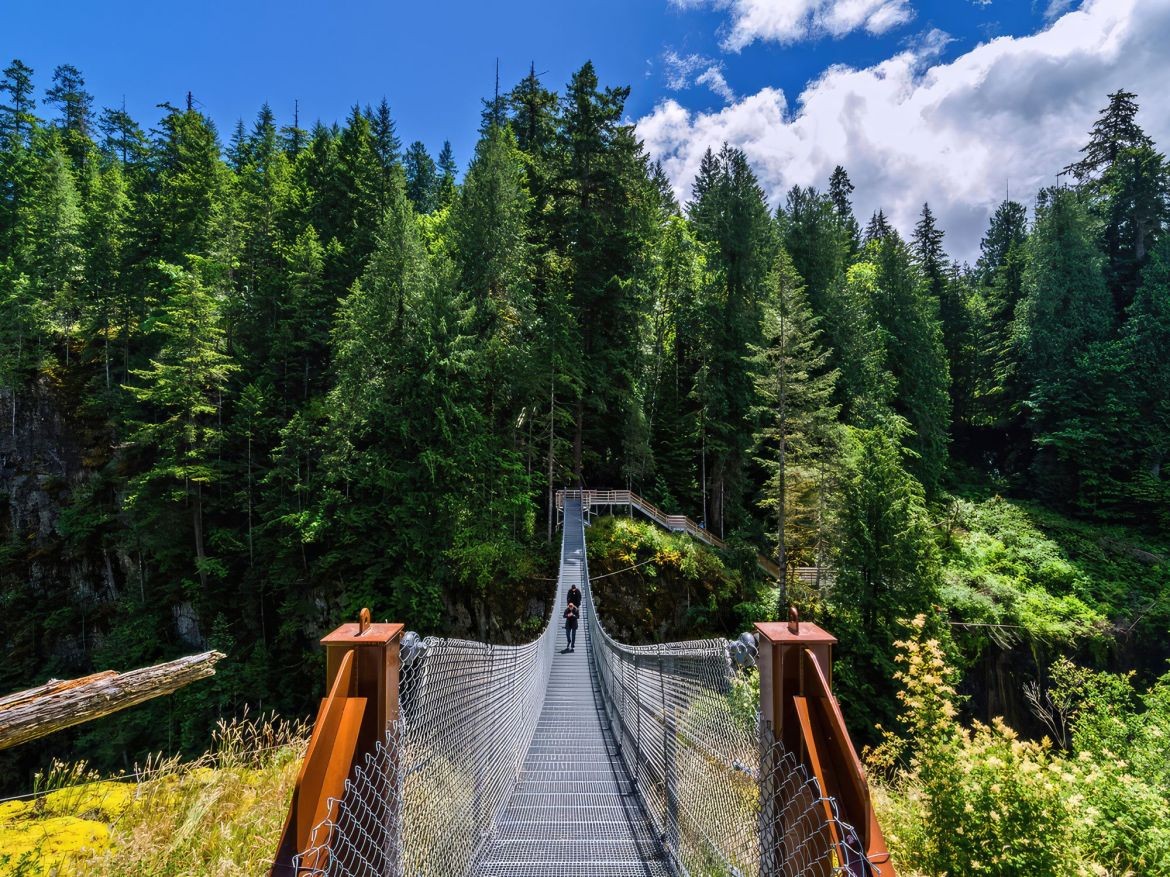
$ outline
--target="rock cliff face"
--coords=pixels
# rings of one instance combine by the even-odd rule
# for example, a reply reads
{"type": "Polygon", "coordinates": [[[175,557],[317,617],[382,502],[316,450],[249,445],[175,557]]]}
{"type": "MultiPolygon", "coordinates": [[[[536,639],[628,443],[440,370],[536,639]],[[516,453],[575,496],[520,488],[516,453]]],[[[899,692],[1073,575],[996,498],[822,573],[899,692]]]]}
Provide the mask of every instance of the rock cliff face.
{"type": "Polygon", "coordinates": [[[118,598],[133,566],[130,558],[102,540],[71,539],[62,519],[69,509],[88,511],[79,501],[95,473],[93,462],[108,457],[110,447],[93,444],[102,438],[69,404],[67,394],[47,376],[41,376],[28,392],[14,399],[10,391],[0,392],[0,411],[4,411],[0,433],[0,641],[5,666],[0,671],[0,689],[19,687],[50,673],[84,671],[94,648],[100,644],[102,608],[118,598]]]}

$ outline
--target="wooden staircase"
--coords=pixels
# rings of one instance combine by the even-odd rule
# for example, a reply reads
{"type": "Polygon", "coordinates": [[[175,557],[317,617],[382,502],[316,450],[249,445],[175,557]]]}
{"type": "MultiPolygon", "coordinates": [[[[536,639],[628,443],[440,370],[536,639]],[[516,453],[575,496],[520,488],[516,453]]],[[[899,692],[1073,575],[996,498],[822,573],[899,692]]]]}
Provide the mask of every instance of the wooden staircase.
{"type": "MultiPolygon", "coordinates": [[[[589,490],[571,491],[561,490],[556,493],[556,508],[561,511],[566,496],[572,499],[581,499],[582,511],[587,512],[598,507],[629,506],[666,530],[673,532],[684,532],[704,543],[725,550],[729,544],[684,515],[670,515],[630,490],[589,490]]],[[[757,564],[768,574],[779,580],[782,576],[782,570],[776,562],[762,554],[757,554],[757,564]]],[[[815,567],[812,572],[815,580],[815,567]]]]}

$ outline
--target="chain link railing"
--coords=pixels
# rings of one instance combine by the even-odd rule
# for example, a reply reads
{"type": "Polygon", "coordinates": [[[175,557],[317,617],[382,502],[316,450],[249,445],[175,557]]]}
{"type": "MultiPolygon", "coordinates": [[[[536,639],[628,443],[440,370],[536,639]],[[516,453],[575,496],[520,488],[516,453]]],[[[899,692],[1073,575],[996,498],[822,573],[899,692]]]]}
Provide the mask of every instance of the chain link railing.
{"type": "Polygon", "coordinates": [[[801,877],[805,875],[870,875],[853,830],[837,818],[835,802],[822,796],[816,779],[761,726],[755,636],[746,633],[735,641],[716,639],[637,646],[616,642],[603,627],[590,590],[586,588],[586,632],[608,715],[624,761],[648,815],[678,873],[688,875],[760,875],[764,877],[801,877]]]}
{"type": "MultiPolygon", "coordinates": [[[[676,872],[689,877],[716,875],[787,877],[878,874],[865,863],[853,830],[837,818],[835,802],[823,796],[815,779],[760,727],[755,638],[747,633],[736,641],[717,639],[633,647],[614,641],[600,624],[589,586],[587,562],[583,569],[584,635],[594,665],[602,704],[637,794],[676,872]]],[[[348,780],[331,818],[314,828],[311,845],[294,861],[299,877],[463,877],[470,874],[512,791],[536,729],[552,663],[558,625],[549,623],[538,640],[515,648],[409,634],[402,641],[398,720],[348,780]]]]}
{"type": "Polygon", "coordinates": [[[556,626],[549,624],[538,640],[515,648],[452,639],[405,637],[402,648],[399,720],[347,782],[334,818],[316,827],[310,848],[297,859],[298,874],[434,877],[466,876],[513,788],[533,736],[544,695],[555,642],[556,626]]]}
{"type": "Polygon", "coordinates": [[[359,875],[363,877],[455,877],[467,874],[514,786],[537,724],[551,666],[558,628],[550,619],[537,641],[514,647],[406,634],[400,650],[399,720],[347,782],[335,816],[315,828],[310,848],[296,858],[297,875],[359,875]]]}

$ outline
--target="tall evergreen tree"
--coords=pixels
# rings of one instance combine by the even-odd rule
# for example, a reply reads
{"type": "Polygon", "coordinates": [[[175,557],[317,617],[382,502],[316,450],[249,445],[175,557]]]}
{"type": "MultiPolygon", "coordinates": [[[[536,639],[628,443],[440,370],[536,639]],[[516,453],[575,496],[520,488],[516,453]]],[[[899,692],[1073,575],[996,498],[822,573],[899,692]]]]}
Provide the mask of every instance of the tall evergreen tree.
{"type": "Polygon", "coordinates": [[[141,128],[123,107],[122,109],[104,108],[98,119],[97,127],[103,136],[102,147],[108,156],[115,157],[125,166],[138,165],[145,161],[148,151],[147,140],[141,128]]]}
{"type": "MultiPolygon", "coordinates": [[[[1019,412],[1017,400],[1023,395],[1019,384],[1018,353],[1013,340],[1013,325],[1017,306],[1023,295],[1023,278],[1026,259],[1027,217],[1024,205],[1006,199],[998,207],[981,242],[981,253],[975,269],[983,306],[982,337],[976,366],[975,391],[975,420],[984,426],[1015,431],[1019,412]]],[[[1018,457],[1019,449],[1009,448],[1007,454],[1018,457]]]]}
{"type": "Polygon", "coordinates": [[[457,180],[458,170],[450,141],[444,140],[443,146],[438,157],[437,168],[439,176],[438,185],[438,206],[448,206],[453,202],[457,189],[457,180]]]}
{"type": "Polygon", "coordinates": [[[407,149],[403,159],[407,194],[419,214],[430,213],[439,206],[439,190],[441,181],[434,161],[421,141],[415,141],[407,149]]]}
{"type": "Polygon", "coordinates": [[[220,157],[220,146],[214,125],[198,111],[170,108],[160,123],[161,129],[154,151],[155,186],[148,196],[151,225],[149,232],[155,241],[154,253],[170,264],[187,265],[189,256],[224,257],[223,246],[226,237],[227,207],[226,203],[227,171],[220,157]]]}
{"type": "Polygon", "coordinates": [[[750,432],[743,427],[751,422],[755,391],[747,359],[751,347],[760,343],[761,306],[768,273],[777,250],[776,234],[762,191],[742,151],[725,146],[716,157],[708,152],[695,183],[693,200],[687,208],[698,238],[709,247],[711,265],[718,277],[717,287],[706,305],[704,363],[697,392],[701,400],[700,443],[705,519],[718,533],[738,524],[745,509],[746,470],[750,449],[750,432]]]}
{"type": "Polygon", "coordinates": [[[878,209],[871,217],[866,227],[863,240],[865,244],[883,240],[894,232],[893,228],[890,224],[882,209],[878,209]]]}
{"type": "Polygon", "coordinates": [[[1030,259],[1024,281],[1025,297],[1017,310],[1016,336],[1027,393],[1029,422],[1040,451],[1037,461],[1037,475],[1042,489],[1051,497],[1070,501],[1079,489],[1075,475],[1080,461],[1076,436],[1065,429],[1068,414],[1074,409],[1082,379],[1076,358],[1093,343],[1107,338],[1112,328],[1112,304],[1102,276],[1100,256],[1094,245],[1091,222],[1081,198],[1072,190],[1058,189],[1047,193],[1046,203],[1038,208],[1036,223],[1029,243],[1030,259]]]}
{"type": "Polygon", "coordinates": [[[645,438],[641,404],[634,392],[640,361],[640,318],[646,296],[645,251],[654,218],[649,202],[646,157],[632,129],[623,123],[622,115],[629,88],[599,88],[597,74],[589,62],[574,74],[566,92],[558,144],[554,186],[558,189],[553,244],[568,264],[566,268],[571,301],[580,329],[583,394],[576,402],[573,459],[575,476],[583,478],[587,462],[591,480],[619,483],[638,474],[630,468],[641,456],[645,438]]]}
{"type": "Polygon", "coordinates": [[[783,618],[787,609],[787,571],[795,549],[809,551],[819,566],[824,544],[827,470],[839,408],[832,402],[838,373],[830,369],[828,352],[822,347],[817,322],[805,295],[803,285],[786,253],[781,252],[768,279],[769,295],[764,311],[765,346],[758,348],[754,359],[757,366],[756,383],[761,403],[760,428],[756,434],[756,454],[768,475],[759,504],[773,518],[777,561],[784,573],[775,617],[783,618]]]}
{"type": "Polygon", "coordinates": [[[60,133],[52,129],[41,129],[34,138],[33,151],[37,172],[26,210],[22,211],[23,241],[20,263],[28,274],[39,297],[50,307],[54,324],[63,341],[62,358],[67,364],[71,357],[71,344],[80,323],[85,262],[84,239],[83,235],[85,219],[71,163],[60,133]]]}
{"type": "MultiPolygon", "coordinates": [[[[190,270],[165,264],[160,267],[171,285],[163,302],[148,324],[147,331],[158,340],[158,352],[148,368],[132,370],[133,383],[124,387],[143,412],[132,433],[133,445],[148,452],[145,468],[131,479],[126,502],[131,512],[150,528],[166,520],[175,503],[182,502],[190,515],[194,563],[171,572],[196,574],[206,595],[209,579],[222,573],[222,564],[208,554],[205,526],[206,489],[223,477],[222,463],[217,452],[222,436],[220,414],[224,390],[236,366],[224,351],[224,336],[218,320],[218,305],[214,294],[199,275],[203,270],[217,270],[197,259],[190,270]]],[[[179,591],[166,596],[175,600],[179,591]]],[[[167,538],[165,527],[159,538],[167,538]]]]}
{"type": "Polygon", "coordinates": [[[702,514],[700,474],[695,465],[699,415],[696,389],[703,353],[702,332],[706,321],[705,300],[715,280],[709,274],[706,255],[689,225],[680,215],[668,219],[662,231],[658,246],[659,258],[649,330],[651,334],[646,410],[657,477],[655,488],[656,500],[665,507],[677,508],[697,517],[702,514]]]}
{"type": "Polygon", "coordinates": [[[387,175],[398,161],[401,149],[401,141],[397,135],[396,124],[393,120],[387,100],[383,97],[375,110],[367,107],[366,114],[373,143],[373,148],[383,172],[387,175]]]}
{"type": "Polygon", "coordinates": [[[860,229],[852,209],[851,196],[855,188],[845,169],[837,164],[830,178],[829,196],[833,203],[836,216],[839,224],[846,236],[849,246],[849,256],[855,255],[860,246],[861,238],[860,229]]]}
{"type": "Polygon", "coordinates": [[[490,129],[479,142],[469,168],[452,219],[453,238],[459,262],[459,289],[473,309],[469,328],[480,341],[483,370],[481,378],[488,422],[495,431],[505,433],[509,447],[516,444],[511,432],[528,391],[530,328],[533,319],[531,254],[527,228],[530,200],[526,187],[524,163],[509,127],[490,129]]]}
{"type": "Polygon", "coordinates": [[[4,103],[0,105],[0,136],[6,140],[25,141],[36,121],[32,79],[33,70],[18,59],[14,59],[3,71],[3,79],[0,79],[0,93],[8,93],[4,103]]]}
{"type": "Polygon", "coordinates": [[[938,313],[938,302],[929,294],[922,274],[913,263],[910,251],[893,229],[868,245],[862,256],[872,260],[878,269],[874,303],[874,315],[889,337],[887,366],[896,381],[894,408],[909,422],[908,448],[913,454],[912,468],[930,495],[937,489],[947,461],[947,447],[950,419],[949,372],[938,313]]]}
{"type": "Polygon", "coordinates": [[[950,404],[954,424],[959,429],[970,421],[974,395],[973,329],[971,316],[968,312],[965,284],[955,270],[949,270],[947,257],[943,247],[944,231],[938,226],[928,203],[924,203],[922,212],[912,239],[911,250],[914,260],[926,280],[926,292],[936,301],[942,330],[942,339],[948,363],[950,404]]]}
{"type": "Polygon", "coordinates": [[[831,613],[834,629],[848,632],[843,650],[849,657],[836,683],[860,692],[847,709],[860,720],[862,715],[892,717],[890,682],[896,673],[892,645],[899,620],[927,611],[936,592],[937,556],[930,532],[921,485],[907,471],[903,439],[898,435],[906,426],[896,422],[872,429],[847,429],[843,470],[835,510],[835,545],[833,565],[836,574],[831,613]]]}
{"type": "Polygon", "coordinates": [[[1101,230],[1106,258],[1106,279],[1114,301],[1115,318],[1119,321],[1133,296],[1149,251],[1170,214],[1170,182],[1165,157],[1154,149],[1153,142],[1136,121],[1138,107],[1135,94],[1121,89],[1109,95],[1109,102],[1095,122],[1081,159],[1064,169],[1073,175],[1088,194],[1095,214],[1103,221],[1101,230]]]}

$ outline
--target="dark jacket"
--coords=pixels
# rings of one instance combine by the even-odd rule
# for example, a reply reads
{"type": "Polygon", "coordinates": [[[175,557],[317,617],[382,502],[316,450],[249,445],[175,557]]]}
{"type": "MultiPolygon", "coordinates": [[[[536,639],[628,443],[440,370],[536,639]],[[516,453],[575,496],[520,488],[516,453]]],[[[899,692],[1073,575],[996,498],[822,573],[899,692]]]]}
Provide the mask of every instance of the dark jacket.
{"type": "Polygon", "coordinates": [[[581,604],[582,596],[580,589],[575,585],[568,590],[567,602],[578,607],[579,608],[581,604]]]}
{"type": "Polygon", "coordinates": [[[566,628],[574,629],[577,627],[579,615],[579,610],[575,605],[569,604],[564,611],[563,616],[566,620],[566,628]]]}

